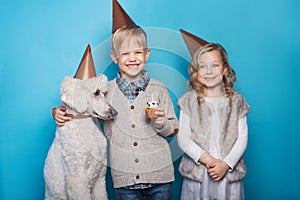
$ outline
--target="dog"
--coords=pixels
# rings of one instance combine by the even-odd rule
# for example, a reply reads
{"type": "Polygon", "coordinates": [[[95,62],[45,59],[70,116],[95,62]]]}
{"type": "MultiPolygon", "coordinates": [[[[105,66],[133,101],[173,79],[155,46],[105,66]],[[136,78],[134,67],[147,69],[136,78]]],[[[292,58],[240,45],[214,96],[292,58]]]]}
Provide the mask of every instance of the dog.
{"type": "Polygon", "coordinates": [[[61,95],[61,102],[66,108],[68,115],[74,118],[61,127],[57,127],[54,140],[48,152],[44,167],[45,191],[45,200],[65,200],[73,199],[84,200],[107,199],[106,184],[105,179],[107,163],[107,141],[99,126],[98,119],[109,120],[117,115],[117,111],[107,103],[105,96],[107,89],[107,78],[104,74],[86,80],[82,80],[69,76],[64,79],[61,85],[60,91],[61,95]]]}

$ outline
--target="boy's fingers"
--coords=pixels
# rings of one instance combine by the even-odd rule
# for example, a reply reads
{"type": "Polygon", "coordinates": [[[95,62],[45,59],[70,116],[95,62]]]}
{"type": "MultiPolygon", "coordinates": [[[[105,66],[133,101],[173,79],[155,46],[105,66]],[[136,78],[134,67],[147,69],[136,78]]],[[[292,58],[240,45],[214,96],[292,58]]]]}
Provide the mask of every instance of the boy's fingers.
{"type": "Polygon", "coordinates": [[[155,115],[162,117],[166,116],[165,115],[164,109],[160,108],[158,108],[156,112],[155,110],[155,115]]]}
{"type": "Polygon", "coordinates": [[[60,123],[64,123],[68,121],[72,120],[72,118],[64,115],[58,115],[55,119],[56,121],[60,123]]]}
{"type": "Polygon", "coordinates": [[[71,119],[73,118],[68,116],[64,116],[63,115],[62,120],[66,122],[67,121],[73,120],[71,119]]]}
{"type": "Polygon", "coordinates": [[[164,117],[156,117],[158,118],[154,118],[154,121],[157,123],[163,123],[164,121],[164,117]]]}

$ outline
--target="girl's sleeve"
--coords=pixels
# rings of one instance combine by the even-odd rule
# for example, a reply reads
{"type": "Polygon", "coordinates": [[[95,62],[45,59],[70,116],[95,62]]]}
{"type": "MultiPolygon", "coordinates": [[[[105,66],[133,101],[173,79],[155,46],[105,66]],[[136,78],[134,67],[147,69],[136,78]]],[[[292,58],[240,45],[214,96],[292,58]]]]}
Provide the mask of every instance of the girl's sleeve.
{"type": "Polygon", "coordinates": [[[177,137],[177,142],[182,151],[186,154],[191,158],[193,159],[195,163],[200,164],[199,162],[199,158],[207,151],[204,150],[193,141],[191,137],[190,121],[190,117],[181,110],[180,109],[179,124],[179,129],[177,137]]]}
{"type": "Polygon", "coordinates": [[[230,166],[231,170],[233,170],[236,165],[239,161],[244,153],[246,149],[248,141],[248,128],[246,115],[243,115],[238,121],[238,137],[230,152],[229,153],[223,160],[225,162],[230,166]]]}

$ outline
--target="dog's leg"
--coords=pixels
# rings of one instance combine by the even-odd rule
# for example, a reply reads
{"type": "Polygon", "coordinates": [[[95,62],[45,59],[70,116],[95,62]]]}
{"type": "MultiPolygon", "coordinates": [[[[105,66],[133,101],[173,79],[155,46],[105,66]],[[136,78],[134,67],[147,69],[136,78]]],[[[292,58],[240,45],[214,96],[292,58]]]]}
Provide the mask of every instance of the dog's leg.
{"type": "Polygon", "coordinates": [[[101,165],[99,175],[100,176],[98,176],[92,191],[94,199],[97,200],[106,200],[108,199],[107,195],[106,186],[106,182],[105,178],[106,174],[106,166],[102,164],[101,165]]]}
{"type": "Polygon", "coordinates": [[[92,200],[91,190],[88,185],[89,179],[85,169],[85,159],[87,155],[86,150],[83,148],[78,135],[71,131],[65,133],[67,134],[62,135],[62,140],[63,154],[65,173],[66,190],[68,199],[73,200],[92,200]]]}
{"type": "Polygon", "coordinates": [[[45,161],[44,171],[45,189],[45,199],[50,200],[54,200],[52,199],[58,200],[67,199],[67,195],[65,191],[65,184],[64,175],[65,177],[64,171],[63,158],[61,152],[62,152],[62,148],[59,141],[58,140],[56,136],[55,139],[49,150],[47,157],[45,161]]]}
{"type": "Polygon", "coordinates": [[[76,200],[92,200],[92,194],[89,188],[88,187],[88,180],[86,176],[84,174],[80,173],[81,174],[75,174],[70,176],[66,178],[66,186],[67,192],[69,199],[76,200]]]}

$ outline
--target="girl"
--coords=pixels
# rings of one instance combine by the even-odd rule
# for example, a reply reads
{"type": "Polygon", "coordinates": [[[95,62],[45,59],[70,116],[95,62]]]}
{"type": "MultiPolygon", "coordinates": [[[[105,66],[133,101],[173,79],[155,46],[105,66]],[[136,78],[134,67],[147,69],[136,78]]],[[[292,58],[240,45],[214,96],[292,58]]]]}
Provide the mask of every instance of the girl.
{"type": "Polygon", "coordinates": [[[242,180],[246,173],[246,169],[242,157],[247,145],[248,137],[248,131],[246,117],[250,107],[242,96],[233,90],[233,86],[236,78],[234,70],[230,67],[225,49],[220,44],[208,43],[196,51],[189,69],[190,76],[189,85],[191,89],[179,100],[178,104],[180,108],[180,122],[178,136],[178,145],[185,152],[179,167],[180,172],[184,177],[181,199],[244,199],[242,180]]]}

